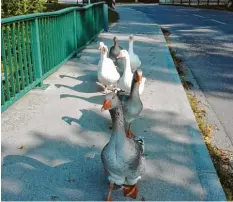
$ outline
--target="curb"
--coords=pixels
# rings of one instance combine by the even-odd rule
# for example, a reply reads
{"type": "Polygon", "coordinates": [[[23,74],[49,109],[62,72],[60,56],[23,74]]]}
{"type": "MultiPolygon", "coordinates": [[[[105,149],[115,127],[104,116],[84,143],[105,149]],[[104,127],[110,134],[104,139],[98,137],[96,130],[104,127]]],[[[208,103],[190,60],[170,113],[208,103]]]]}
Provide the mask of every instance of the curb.
{"type": "MultiPolygon", "coordinates": [[[[174,81],[183,89],[185,102],[188,103],[189,108],[188,112],[190,116],[191,123],[189,127],[188,125],[186,128],[187,133],[190,137],[191,150],[197,173],[199,180],[204,192],[203,200],[206,201],[210,200],[213,201],[226,201],[226,197],[220,182],[216,171],[212,161],[205,143],[203,139],[195,118],[185,91],[181,82],[180,77],[178,73],[175,65],[171,55],[164,36],[159,25],[158,24],[159,29],[159,33],[162,37],[164,41],[163,41],[166,45],[164,48],[164,53],[165,51],[168,67],[168,68],[177,73],[176,74],[174,81]]],[[[110,33],[114,27],[119,22],[115,22],[117,23],[112,24],[111,28],[108,29],[110,33]]],[[[145,14],[140,11],[136,11],[143,14],[145,14]]]]}
{"type": "MultiPolygon", "coordinates": [[[[199,179],[204,191],[205,191],[205,196],[203,200],[220,201],[226,201],[226,197],[222,187],[216,171],[212,161],[205,143],[203,139],[200,131],[198,126],[197,125],[195,117],[191,108],[190,104],[189,103],[190,109],[191,114],[192,112],[192,119],[194,120],[195,126],[193,123],[193,129],[190,127],[187,128],[187,133],[191,135],[191,142],[192,152],[194,160],[198,173],[199,179]]],[[[175,69],[177,73],[177,77],[179,77],[177,80],[183,88],[178,72],[174,63],[168,47],[166,41],[160,27],[159,31],[162,35],[166,44],[166,51],[169,56],[168,55],[168,60],[169,68],[172,69],[176,68],[175,69]]],[[[190,103],[189,102],[186,96],[186,102],[190,103]]],[[[185,90],[183,89],[185,94],[186,94],[185,90]]]]}

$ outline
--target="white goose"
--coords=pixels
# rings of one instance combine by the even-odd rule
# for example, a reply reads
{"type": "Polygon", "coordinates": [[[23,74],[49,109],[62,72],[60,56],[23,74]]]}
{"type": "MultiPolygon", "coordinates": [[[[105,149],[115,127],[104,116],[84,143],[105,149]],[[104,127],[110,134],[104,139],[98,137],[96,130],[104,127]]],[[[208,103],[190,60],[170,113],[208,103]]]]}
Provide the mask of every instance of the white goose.
{"type": "Polygon", "coordinates": [[[129,40],[129,49],[128,49],[130,60],[130,64],[133,72],[138,68],[141,66],[141,62],[137,54],[134,53],[133,46],[134,40],[133,35],[130,35],[129,40]]]}
{"type": "Polygon", "coordinates": [[[98,78],[99,82],[103,85],[105,89],[105,93],[107,93],[108,86],[110,86],[116,84],[120,77],[120,75],[116,69],[116,68],[112,60],[109,58],[107,56],[108,49],[106,45],[104,45],[101,49],[103,56],[102,54],[102,59],[100,63],[100,67],[98,69],[98,78]]]}
{"type": "Polygon", "coordinates": [[[102,42],[100,42],[99,45],[98,49],[100,50],[100,59],[98,63],[98,69],[101,65],[101,63],[103,59],[103,53],[102,48],[103,48],[105,44],[102,42]]]}
{"type": "MultiPolygon", "coordinates": [[[[131,70],[130,62],[130,58],[129,54],[127,50],[121,50],[118,56],[118,58],[124,58],[124,71],[122,76],[119,80],[117,84],[117,88],[118,88],[124,91],[129,94],[131,90],[131,86],[133,77],[133,74],[131,70]]],[[[143,93],[144,89],[144,87],[146,79],[147,78],[143,77],[139,89],[139,94],[141,95],[143,93]]]]}

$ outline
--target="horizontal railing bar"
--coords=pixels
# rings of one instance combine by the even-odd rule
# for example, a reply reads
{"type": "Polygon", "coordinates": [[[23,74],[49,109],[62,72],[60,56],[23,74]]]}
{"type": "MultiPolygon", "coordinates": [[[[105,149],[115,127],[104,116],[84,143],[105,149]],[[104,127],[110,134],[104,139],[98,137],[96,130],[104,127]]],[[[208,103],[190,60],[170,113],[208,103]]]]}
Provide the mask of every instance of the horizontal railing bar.
{"type": "Polygon", "coordinates": [[[69,59],[75,54],[84,48],[101,32],[103,31],[104,26],[104,22],[103,18],[107,18],[107,14],[104,14],[103,7],[106,6],[105,2],[100,2],[88,5],[82,8],[73,7],[54,12],[36,14],[32,14],[2,19],[2,31],[7,32],[1,37],[3,49],[2,55],[3,65],[1,82],[3,86],[1,90],[2,97],[1,112],[5,110],[17,100],[36,86],[42,87],[43,80],[54,72],[69,59]],[[11,27],[11,30],[5,30],[11,27]],[[14,71],[12,75],[12,67],[14,71]],[[75,33],[70,35],[71,32],[75,33]]]}
{"type": "Polygon", "coordinates": [[[13,23],[21,21],[26,21],[31,20],[37,18],[48,17],[57,16],[68,13],[74,11],[79,11],[86,10],[94,6],[104,4],[105,2],[103,1],[101,2],[99,2],[87,5],[83,7],[71,7],[63,9],[58,11],[50,12],[41,13],[33,14],[29,14],[25,15],[17,16],[6,18],[1,19],[1,23],[2,25],[10,23],[13,23]]]}
{"type": "Polygon", "coordinates": [[[73,57],[76,53],[78,50],[78,52],[82,50],[95,39],[96,36],[104,30],[102,29],[95,35],[87,42],[81,47],[74,51],[63,61],[54,68],[48,72],[43,75],[41,79],[38,79],[33,82],[30,86],[25,87],[25,89],[21,90],[20,93],[17,94],[8,101],[5,102],[4,105],[1,106],[1,112],[3,112],[7,109],[13,104],[20,98],[30,91],[32,88],[36,87],[39,83],[45,79],[53,73],[60,67],[66,63],[69,59],[73,57]]]}
{"type": "Polygon", "coordinates": [[[42,81],[38,79],[38,80],[35,81],[30,85],[26,87],[14,96],[15,97],[9,98],[11,99],[7,101],[4,103],[5,104],[1,106],[1,112],[3,112],[10,106],[16,102],[14,101],[16,101],[27,93],[33,88],[37,86],[37,85],[42,81]]]}

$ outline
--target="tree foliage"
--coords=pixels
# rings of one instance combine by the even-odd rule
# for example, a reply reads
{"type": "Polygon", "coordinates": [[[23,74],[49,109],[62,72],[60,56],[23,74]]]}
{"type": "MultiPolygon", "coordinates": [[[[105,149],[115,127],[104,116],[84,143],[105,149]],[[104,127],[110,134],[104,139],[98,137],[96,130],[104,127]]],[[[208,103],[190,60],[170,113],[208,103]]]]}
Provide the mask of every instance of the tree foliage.
{"type": "Polygon", "coordinates": [[[2,18],[14,16],[23,15],[31,13],[35,13],[42,12],[44,11],[45,7],[46,0],[1,0],[1,6],[2,18]]]}

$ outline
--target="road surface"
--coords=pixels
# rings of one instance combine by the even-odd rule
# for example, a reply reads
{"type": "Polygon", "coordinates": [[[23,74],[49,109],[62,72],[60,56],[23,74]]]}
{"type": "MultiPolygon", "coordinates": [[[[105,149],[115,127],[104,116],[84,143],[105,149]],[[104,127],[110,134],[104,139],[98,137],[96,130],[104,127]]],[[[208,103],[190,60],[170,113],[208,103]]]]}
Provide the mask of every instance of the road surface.
{"type": "Polygon", "coordinates": [[[172,32],[171,38],[174,43],[174,47],[181,56],[185,63],[191,70],[198,84],[204,93],[207,102],[211,107],[214,113],[221,125],[223,131],[215,138],[216,144],[222,148],[233,151],[232,147],[233,143],[233,13],[224,11],[210,10],[175,6],[149,5],[137,6],[135,5],[130,7],[146,14],[156,23],[172,32]]]}

